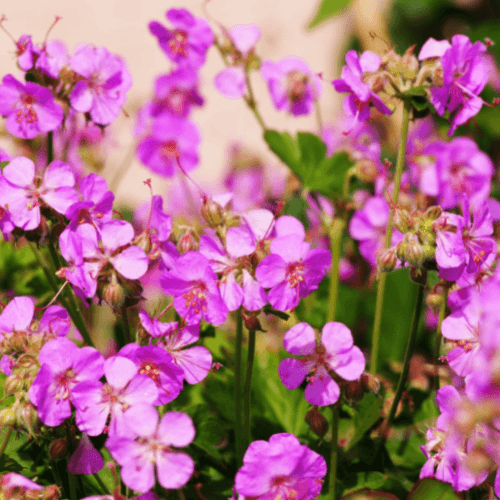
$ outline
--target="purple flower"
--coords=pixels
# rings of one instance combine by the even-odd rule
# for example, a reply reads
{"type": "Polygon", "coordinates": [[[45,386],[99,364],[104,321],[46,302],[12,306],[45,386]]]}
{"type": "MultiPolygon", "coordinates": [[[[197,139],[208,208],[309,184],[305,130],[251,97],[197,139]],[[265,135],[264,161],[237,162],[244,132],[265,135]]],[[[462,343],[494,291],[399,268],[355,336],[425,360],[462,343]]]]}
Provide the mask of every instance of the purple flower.
{"type": "Polygon", "coordinates": [[[171,355],[163,349],[157,346],[152,345],[146,346],[139,346],[134,343],[125,345],[119,352],[118,355],[128,358],[137,366],[139,375],[144,375],[150,378],[156,385],[158,392],[157,398],[153,402],[154,405],[164,405],[175,399],[179,395],[183,385],[184,371],[176,365],[171,355]]]}
{"type": "Polygon", "coordinates": [[[187,68],[179,68],[167,75],[162,76],[157,79],[155,85],[155,97],[151,105],[151,115],[156,117],[165,112],[181,118],[187,118],[192,106],[203,106],[203,100],[199,93],[197,88],[198,82],[198,76],[194,70],[186,67],[187,68]]]}
{"type": "Polygon", "coordinates": [[[348,92],[349,94],[344,101],[344,113],[353,120],[345,133],[349,133],[354,128],[358,122],[363,122],[368,120],[370,115],[370,106],[372,105],[380,112],[387,115],[391,114],[391,110],[386,106],[376,92],[382,88],[381,77],[376,74],[380,70],[381,59],[379,55],[369,51],[365,51],[359,57],[356,51],[352,50],[346,53],[345,58],[347,65],[342,68],[341,79],[333,80],[332,84],[337,92],[348,92]]]}
{"type": "Polygon", "coordinates": [[[39,56],[34,66],[52,78],[58,79],[60,71],[68,64],[68,52],[66,46],[63,42],[57,40],[53,40],[46,43],[40,51],[39,56]]]}
{"type": "Polygon", "coordinates": [[[228,313],[227,307],[222,299],[217,283],[217,277],[211,268],[208,259],[199,252],[186,252],[175,261],[175,268],[162,274],[161,283],[164,292],[174,296],[174,305],[177,312],[189,323],[197,323],[203,318],[211,324],[218,325],[225,321],[228,313]]]}
{"type": "Polygon", "coordinates": [[[102,377],[104,360],[101,354],[95,349],[91,347],[78,348],[74,343],[65,338],[57,338],[44,345],[40,351],[38,359],[41,367],[28,393],[31,403],[37,407],[38,414],[43,423],[52,427],[60,424],[71,415],[71,408],[70,401],[73,388],[79,383],[85,381],[95,381],[102,377]]]}
{"type": "Polygon", "coordinates": [[[185,9],[170,9],[165,15],[174,28],[169,30],[159,23],[154,21],[149,24],[149,29],[152,34],[157,37],[160,46],[169,59],[181,66],[188,66],[194,69],[198,68],[204,64],[207,50],[212,44],[214,40],[214,36],[207,22],[203,19],[194,17],[190,12],[185,9]]]}
{"type": "Polygon", "coordinates": [[[6,75],[3,79],[3,83],[0,87],[0,114],[7,118],[6,125],[8,131],[14,136],[25,139],[31,139],[42,133],[56,130],[62,122],[64,114],[61,106],[55,102],[52,93],[47,89],[29,81],[24,85],[18,81],[11,75],[6,75]]]}
{"type": "Polygon", "coordinates": [[[322,89],[321,79],[315,74],[311,70],[306,62],[300,58],[290,57],[275,63],[271,61],[266,61],[262,64],[260,69],[262,77],[266,80],[274,104],[278,110],[285,110],[296,116],[308,114],[312,111],[315,102],[321,97],[322,89]]]}
{"type": "MultiPolygon", "coordinates": [[[[385,236],[389,215],[389,207],[385,199],[380,196],[369,198],[361,210],[356,211],[349,224],[349,232],[352,238],[360,242],[359,249],[362,256],[374,267],[376,267],[376,260],[378,251],[384,248],[385,240],[385,236]]],[[[395,229],[392,235],[391,246],[396,245],[402,238],[401,233],[395,229]]]]}
{"type": "Polygon", "coordinates": [[[154,121],[152,134],[145,137],[138,146],[137,151],[137,155],[141,161],[154,172],[165,177],[172,177],[177,169],[178,161],[184,171],[188,172],[194,169],[198,163],[198,155],[197,151],[200,141],[200,134],[196,126],[192,123],[186,120],[169,115],[163,114],[154,121]]]}
{"type": "Polygon", "coordinates": [[[39,49],[33,45],[31,35],[22,35],[16,43],[16,51],[17,61],[20,68],[24,71],[28,71],[32,69],[34,60],[38,53],[39,49]]]}
{"type": "Polygon", "coordinates": [[[28,490],[33,490],[40,491],[44,490],[44,487],[19,474],[13,472],[9,472],[0,476],[0,490],[5,499],[15,499],[19,498],[28,490]],[[21,488],[22,493],[18,492],[21,488]]]}
{"type": "Polygon", "coordinates": [[[278,373],[284,385],[289,389],[295,389],[301,384],[308,374],[308,384],[305,391],[305,398],[311,404],[317,406],[326,406],[335,403],[339,398],[340,390],[338,385],[329,374],[330,369],[342,378],[348,380],[358,380],[365,368],[365,359],[360,349],[353,345],[353,339],[350,331],[343,323],[333,322],[325,323],[322,333],[320,344],[317,344],[314,329],[306,323],[300,323],[291,328],[284,337],[284,347],[291,354],[303,356],[299,359],[287,358],[280,362],[278,373]]]}
{"type": "Polygon", "coordinates": [[[256,269],[255,274],[260,285],[265,288],[269,288],[268,297],[270,304],[275,308],[281,310],[293,309],[298,305],[300,298],[308,296],[312,291],[317,289],[331,263],[331,255],[329,251],[321,249],[310,249],[310,244],[303,241],[303,236],[296,234],[287,234],[275,238],[271,243],[270,249],[271,253],[260,262],[256,269]]]}
{"type": "Polygon", "coordinates": [[[105,428],[109,418],[107,429],[110,436],[119,435],[131,435],[124,414],[126,409],[136,404],[142,403],[153,404],[158,397],[158,391],[156,385],[148,376],[139,373],[137,366],[129,359],[119,356],[114,356],[106,360],[104,364],[104,374],[106,378],[105,384],[97,380],[84,381],[75,386],[72,392],[72,401],[76,408],[76,424],[81,431],[93,436],[100,435],[105,428]]]}
{"type": "Polygon", "coordinates": [[[235,481],[235,489],[240,497],[268,500],[284,498],[302,500],[311,500],[319,495],[322,485],[322,478],[326,475],[327,469],[326,463],[322,456],[311,450],[306,445],[301,445],[298,439],[292,434],[282,433],[271,435],[269,442],[261,440],[252,442],[246,452],[243,459],[243,465],[236,474],[235,481]]]}
{"type": "Polygon", "coordinates": [[[15,225],[25,230],[30,230],[38,227],[41,219],[40,206],[44,202],[60,213],[65,214],[69,207],[78,200],[78,195],[73,186],[75,182],[73,174],[69,166],[65,163],[57,160],[50,163],[45,172],[43,178],[35,177],[35,165],[29,158],[20,157],[11,161],[3,170],[3,175],[0,179],[0,203],[8,205],[11,219],[15,225]]]}
{"type": "Polygon", "coordinates": [[[491,188],[491,179],[493,175],[494,169],[491,159],[479,149],[476,143],[472,139],[465,137],[456,137],[437,153],[437,168],[440,186],[440,191],[441,205],[444,210],[461,204],[464,193],[468,196],[471,205],[476,206],[488,198],[491,188]]]}
{"type": "Polygon", "coordinates": [[[104,461],[102,456],[94,447],[87,434],[83,433],[76,450],[68,461],[68,471],[73,474],[84,474],[88,475],[93,474],[101,470],[104,466],[104,461]]]}
{"type": "Polygon", "coordinates": [[[124,484],[136,491],[144,493],[152,489],[155,483],[155,470],[159,482],[162,487],[168,489],[178,489],[186,484],[194,471],[194,462],[190,456],[175,449],[187,446],[194,440],[195,430],[192,420],[185,414],[177,412],[168,412],[162,416],[160,423],[157,411],[153,407],[146,405],[138,405],[128,409],[125,413],[129,425],[137,437],[136,439],[118,436],[110,437],[106,442],[106,446],[115,460],[122,466],[121,475],[124,484]]]}
{"type": "Polygon", "coordinates": [[[438,41],[431,37],[425,42],[420,51],[418,56],[418,60],[423,60],[431,58],[441,58],[444,54],[452,45],[446,40],[438,41]]]}
{"type": "Polygon", "coordinates": [[[452,135],[457,127],[467,121],[478,113],[482,107],[483,101],[479,96],[488,81],[488,73],[483,57],[487,47],[479,41],[472,44],[468,37],[464,35],[454,35],[452,39],[452,44],[444,53],[441,59],[443,74],[443,87],[431,87],[431,101],[439,115],[444,115],[446,109],[452,116],[451,126],[448,135],[452,135]]]}
{"type": "Polygon", "coordinates": [[[89,113],[93,122],[102,125],[107,125],[117,118],[126,99],[126,92],[132,87],[132,79],[123,61],[117,56],[110,54],[105,47],[95,48],[89,44],[80,48],[69,61],[72,70],[78,75],[82,77],[75,85],[69,97],[72,108],[80,112],[89,113]]]}

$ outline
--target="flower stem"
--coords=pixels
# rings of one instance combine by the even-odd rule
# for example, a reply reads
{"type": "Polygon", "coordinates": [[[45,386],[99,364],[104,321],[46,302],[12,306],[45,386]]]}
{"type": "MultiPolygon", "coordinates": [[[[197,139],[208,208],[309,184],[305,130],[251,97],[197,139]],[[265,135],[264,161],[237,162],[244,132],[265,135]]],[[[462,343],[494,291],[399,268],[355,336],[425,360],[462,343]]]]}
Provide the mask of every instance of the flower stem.
{"type": "MultiPolygon", "coordinates": [[[[402,372],[399,380],[394,398],[387,420],[385,427],[387,431],[388,431],[394,419],[397,409],[400,400],[405,387],[409,371],[411,357],[413,353],[415,341],[417,335],[419,320],[421,315],[425,286],[419,286],[412,321],[410,332],[404,359],[402,372]]],[[[383,440],[386,437],[386,433],[383,433],[383,440]]]]}
{"type": "Polygon", "coordinates": [[[69,486],[70,500],[76,500],[78,499],[77,495],[76,488],[75,476],[71,473],[68,470],[68,478],[69,486]]]}
{"type": "Polygon", "coordinates": [[[336,405],[332,405],[332,430],[331,453],[330,458],[329,491],[329,500],[335,500],[336,482],[337,471],[338,453],[338,432],[339,418],[338,409],[336,405]]]}
{"type": "MultiPolygon", "coordinates": [[[[69,288],[65,288],[64,293],[65,297],[60,297],[61,302],[67,311],[76,327],[82,336],[88,346],[95,347],[85,322],[80,312],[77,304],[74,298],[72,290],[69,288]]],[[[38,263],[43,270],[49,284],[57,294],[59,287],[53,275],[44,261],[39,251],[33,243],[29,242],[30,247],[38,263]]],[[[51,251],[52,260],[55,260],[53,265],[58,266],[58,262],[57,255],[54,256],[51,251]]]]}
{"type": "Polygon", "coordinates": [[[343,234],[345,223],[343,219],[336,217],[333,222],[330,232],[330,241],[332,257],[331,272],[330,278],[329,301],[327,315],[327,322],[330,322],[334,320],[336,312],[338,295],[339,275],[339,267],[341,255],[343,234]]]}
{"type": "Polygon", "coordinates": [[[51,130],[47,135],[47,164],[49,164],[54,160],[53,141],[53,133],[51,130]]]}
{"type": "Polygon", "coordinates": [[[245,78],[247,86],[248,92],[248,96],[244,96],[244,99],[250,109],[251,109],[263,130],[264,132],[267,130],[261,115],[257,108],[257,104],[256,103],[251,85],[249,74],[249,70],[245,68],[245,78]]]}
{"type": "Polygon", "coordinates": [[[244,429],[243,436],[244,434],[243,448],[245,449],[249,446],[251,439],[251,387],[252,373],[255,354],[255,342],[256,334],[255,330],[249,330],[248,347],[248,352],[246,364],[246,369],[244,385],[243,420],[244,418],[243,429],[244,429]]]}
{"type": "Polygon", "coordinates": [[[93,476],[100,487],[102,491],[102,494],[105,495],[109,493],[109,491],[108,489],[98,474],[99,473],[92,473],[93,476]]]}
{"type": "Polygon", "coordinates": [[[243,321],[241,311],[237,311],[236,339],[235,354],[235,446],[236,462],[238,467],[242,464],[243,454],[243,437],[242,414],[242,352],[243,330],[243,321]]]}
{"type": "Polygon", "coordinates": [[[432,383],[432,389],[437,391],[440,385],[438,369],[438,365],[437,365],[441,339],[442,335],[442,324],[446,312],[449,288],[446,286],[443,291],[442,301],[439,311],[438,323],[436,333],[435,344],[434,348],[433,359],[434,367],[435,371],[432,383]]]}
{"type": "Polygon", "coordinates": [[[6,433],[0,446],[0,457],[2,456],[9,442],[10,438],[12,434],[13,428],[12,426],[9,426],[7,429],[6,433]]]}
{"type": "Polygon", "coordinates": [[[130,323],[129,325],[128,317],[127,308],[124,304],[121,308],[122,317],[124,333],[124,337],[125,345],[131,342],[130,323]]]}
{"type": "MultiPolygon", "coordinates": [[[[378,368],[378,358],[380,339],[380,331],[382,319],[386,277],[386,273],[381,274],[377,288],[376,305],[372,341],[371,357],[370,364],[370,374],[376,375],[378,368]]],[[[394,187],[392,194],[392,199],[395,204],[398,200],[404,163],[406,152],[409,123],[411,107],[411,100],[404,100],[403,116],[400,142],[398,150],[397,161],[395,170],[394,187]]],[[[392,239],[394,211],[391,208],[387,227],[385,243],[385,249],[390,248],[392,239]]]]}

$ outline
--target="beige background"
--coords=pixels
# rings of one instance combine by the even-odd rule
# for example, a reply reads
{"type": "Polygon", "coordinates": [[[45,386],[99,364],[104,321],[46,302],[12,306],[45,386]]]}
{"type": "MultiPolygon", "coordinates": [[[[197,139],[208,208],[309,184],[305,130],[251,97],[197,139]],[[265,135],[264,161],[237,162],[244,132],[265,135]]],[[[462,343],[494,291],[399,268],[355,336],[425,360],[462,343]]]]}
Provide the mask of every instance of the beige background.
{"type": "MultiPolygon", "coordinates": [[[[51,38],[65,41],[70,51],[76,43],[85,42],[102,45],[125,58],[134,81],[126,106],[131,118],[121,116],[113,127],[116,145],[107,157],[104,175],[109,181],[113,178],[118,167],[123,169],[131,155],[133,144],[132,130],[135,123],[135,111],[151,94],[155,77],[169,71],[170,63],[146,27],[152,19],[168,24],[163,14],[171,7],[186,7],[197,16],[204,16],[202,2],[198,0],[157,1],[115,0],[65,0],[25,1],[5,1],[2,8],[8,20],[4,25],[17,40],[22,34],[31,34],[35,42],[41,42],[55,15],[63,17],[51,33],[51,38]]],[[[276,60],[292,55],[306,59],[315,72],[323,72],[325,83],[321,105],[324,122],[332,121],[340,108],[341,97],[336,94],[329,82],[339,76],[344,51],[352,26],[366,34],[383,14],[381,5],[387,2],[356,0],[352,9],[310,31],[305,29],[317,7],[317,0],[210,0],[205,7],[213,18],[228,28],[235,24],[258,23],[263,34],[256,51],[264,59],[276,60]]],[[[218,94],[213,85],[213,78],[224,67],[216,50],[211,48],[206,64],[201,70],[201,92],[207,104],[191,116],[202,131],[201,162],[193,177],[198,178],[211,191],[217,191],[216,186],[227,163],[228,147],[234,143],[241,143],[270,161],[275,161],[263,142],[259,125],[242,101],[231,101],[218,94]]],[[[152,176],[155,193],[165,193],[165,181],[153,175],[135,159],[125,172],[117,190],[118,203],[134,204],[148,198],[148,191],[141,181],[152,176]]],[[[254,72],[253,79],[257,99],[267,126],[281,130],[316,130],[315,116],[295,118],[274,111],[266,88],[258,74],[254,72]]],[[[8,73],[19,75],[15,65],[14,46],[4,34],[0,32],[0,65],[2,75],[8,73]]]]}

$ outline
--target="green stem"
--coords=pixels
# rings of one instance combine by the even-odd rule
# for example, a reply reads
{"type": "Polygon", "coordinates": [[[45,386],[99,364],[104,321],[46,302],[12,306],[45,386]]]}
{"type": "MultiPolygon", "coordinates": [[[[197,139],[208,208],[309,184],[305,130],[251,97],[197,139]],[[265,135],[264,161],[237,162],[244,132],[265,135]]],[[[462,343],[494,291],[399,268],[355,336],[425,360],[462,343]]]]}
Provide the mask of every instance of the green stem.
{"type": "MultiPolygon", "coordinates": [[[[415,341],[417,335],[419,320],[421,315],[425,286],[419,286],[415,304],[414,312],[406,350],[404,359],[402,372],[400,376],[394,398],[387,420],[385,427],[388,431],[392,424],[397,410],[398,405],[405,387],[409,371],[411,357],[413,353],[415,341]]],[[[385,439],[386,435],[382,437],[385,439]]]]}
{"type": "Polygon", "coordinates": [[[256,103],[251,85],[249,74],[249,70],[245,68],[245,75],[246,83],[248,91],[248,96],[244,96],[244,99],[250,109],[251,109],[263,130],[265,131],[267,130],[261,115],[257,108],[257,104],[256,103]]]}
{"type": "Polygon", "coordinates": [[[449,289],[446,285],[444,288],[442,299],[443,301],[440,307],[438,320],[438,324],[436,332],[435,344],[434,348],[433,361],[435,369],[435,373],[433,379],[433,383],[432,390],[438,390],[440,384],[439,380],[438,365],[437,366],[439,352],[440,348],[440,344],[442,333],[442,324],[446,313],[448,296],[449,289]]]}
{"type": "Polygon", "coordinates": [[[127,308],[124,304],[121,308],[122,318],[124,331],[124,335],[125,345],[131,342],[130,323],[129,325],[128,317],[127,308]]]}
{"type": "Polygon", "coordinates": [[[235,444],[236,462],[238,467],[242,464],[243,454],[243,437],[242,414],[242,352],[243,330],[243,321],[241,312],[239,309],[237,312],[236,339],[235,354],[235,444]]]}
{"type": "MultiPolygon", "coordinates": [[[[386,278],[386,274],[384,272],[380,277],[377,290],[375,315],[372,339],[372,344],[370,366],[370,374],[376,375],[378,368],[378,358],[383,308],[386,278]]],[[[411,100],[405,100],[404,104],[400,143],[399,146],[395,171],[394,186],[392,197],[393,202],[397,203],[399,196],[402,175],[406,152],[407,141],[411,106],[411,100]]],[[[394,210],[391,208],[387,227],[385,243],[385,249],[390,248],[392,238],[394,210]]]]}
{"type": "Polygon", "coordinates": [[[0,457],[2,456],[9,442],[10,438],[12,434],[13,428],[12,426],[9,426],[7,429],[6,433],[0,446],[0,457]]]}
{"type": "Polygon", "coordinates": [[[327,314],[327,322],[333,321],[336,313],[338,293],[339,277],[339,268],[341,255],[343,234],[345,223],[343,219],[339,218],[335,218],[332,225],[330,233],[330,241],[332,257],[329,296],[329,302],[327,314]]]}
{"type": "MultiPolygon", "coordinates": [[[[71,289],[65,288],[64,292],[65,298],[61,297],[59,299],[67,311],[76,327],[84,339],[87,345],[94,347],[94,345],[84,319],[81,314],[71,289]]],[[[46,264],[39,251],[33,243],[29,242],[30,247],[38,263],[43,270],[48,282],[56,294],[58,292],[60,287],[46,264]]],[[[54,266],[58,266],[57,254],[55,262],[51,252],[54,266]]]]}
{"type": "Polygon", "coordinates": [[[54,160],[53,141],[53,133],[52,131],[47,133],[47,164],[49,164],[54,160]]]}
{"type": "Polygon", "coordinates": [[[244,431],[243,433],[244,437],[243,448],[246,450],[250,443],[251,439],[251,386],[253,366],[255,354],[255,342],[256,334],[255,330],[249,330],[248,345],[248,352],[246,364],[246,369],[244,385],[244,391],[243,414],[244,421],[243,426],[244,431]]]}
{"type": "Polygon", "coordinates": [[[335,500],[337,468],[338,456],[338,434],[339,416],[337,407],[334,405],[332,405],[332,432],[331,451],[330,460],[329,483],[329,500],[335,500]]]}
{"type": "Polygon", "coordinates": [[[98,474],[99,473],[92,473],[93,476],[97,482],[102,491],[100,492],[104,495],[110,494],[108,489],[98,474]]]}
{"type": "Polygon", "coordinates": [[[76,484],[74,475],[68,471],[68,478],[69,486],[70,500],[77,500],[76,484]]]}

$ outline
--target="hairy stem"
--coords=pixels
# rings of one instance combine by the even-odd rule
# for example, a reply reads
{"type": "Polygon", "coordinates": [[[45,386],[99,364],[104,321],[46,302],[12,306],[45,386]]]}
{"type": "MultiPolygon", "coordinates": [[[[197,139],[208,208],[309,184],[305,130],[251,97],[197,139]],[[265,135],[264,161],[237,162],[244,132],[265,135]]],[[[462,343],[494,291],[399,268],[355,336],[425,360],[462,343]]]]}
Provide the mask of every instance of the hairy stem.
{"type": "Polygon", "coordinates": [[[331,449],[330,460],[329,483],[329,500],[335,500],[336,484],[337,469],[338,455],[338,432],[339,418],[338,409],[336,405],[332,405],[332,434],[331,449]]]}
{"type": "Polygon", "coordinates": [[[6,433],[0,446],[0,457],[3,455],[11,437],[13,431],[13,427],[11,426],[9,426],[6,431],[6,433]]]}
{"type": "Polygon", "coordinates": [[[248,347],[248,352],[246,364],[246,368],[244,386],[244,392],[243,415],[244,420],[243,427],[244,431],[243,433],[244,437],[243,446],[245,450],[249,446],[251,439],[251,386],[253,366],[255,354],[255,330],[249,330],[248,347]]]}
{"type": "Polygon", "coordinates": [[[235,444],[236,462],[238,467],[242,464],[243,454],[243,436],[242,413],[242,352],[243,330],[243,321],[241,312],[239,309],[237,313],[236,340],[235,353],[235,444]]]}
{"type": "MultiPolygon", "coordinates": [[[[378,369],[378,358],[380,339],[380,331],[382,319],[386,278],[386,274],[382,272],[377,289],[376,305],[372,341],[371,357],[370,364],[370,374],[376,374],[378,369]]],[[[404,104],[400,143],[398,150],[397,161],[395,170],[394,187],[392,194],[392,200],[396,204],[399,196],[402,175],[406,151],[409,123],[411,107],[411,100],[405,100],[404,104]]],[[[385,249],[390,248],[392,238],[394,210],[391,208],[387,227],[385,243],[385,249]]]]}
{"type": "Polygon", "coordinates": [[[128,318],[127,308],[124,304],[121,308],[122,317],[124,332],[124,337],[125,345],[131,342],[131,337],[130,326],[128,318]]]}
{"type": "Polygon", "coordinates": [[[438,390],[440,384],[439,380],[438,365],[438,359],[442,334],[442,324],[444,317],[446,313],[449,288],[444,287],[442,299],[442,303],[440,307],[439,312],[438,323],[436,333],[434,350],[433,357],[434,371],[434,375],[432,383],[432,390],[438,390]]]}
{"type": "Polygon", "coordinates": [[[329,299],[327,315],[327,322],[334,321],[337,306],[339,278],[339,267],[342,250],[343,231],[345,226],[344,220],[340,218],[335,218],[330,231],[330,241],[332,257],[331,271],[330,280],[329,299]]]}

